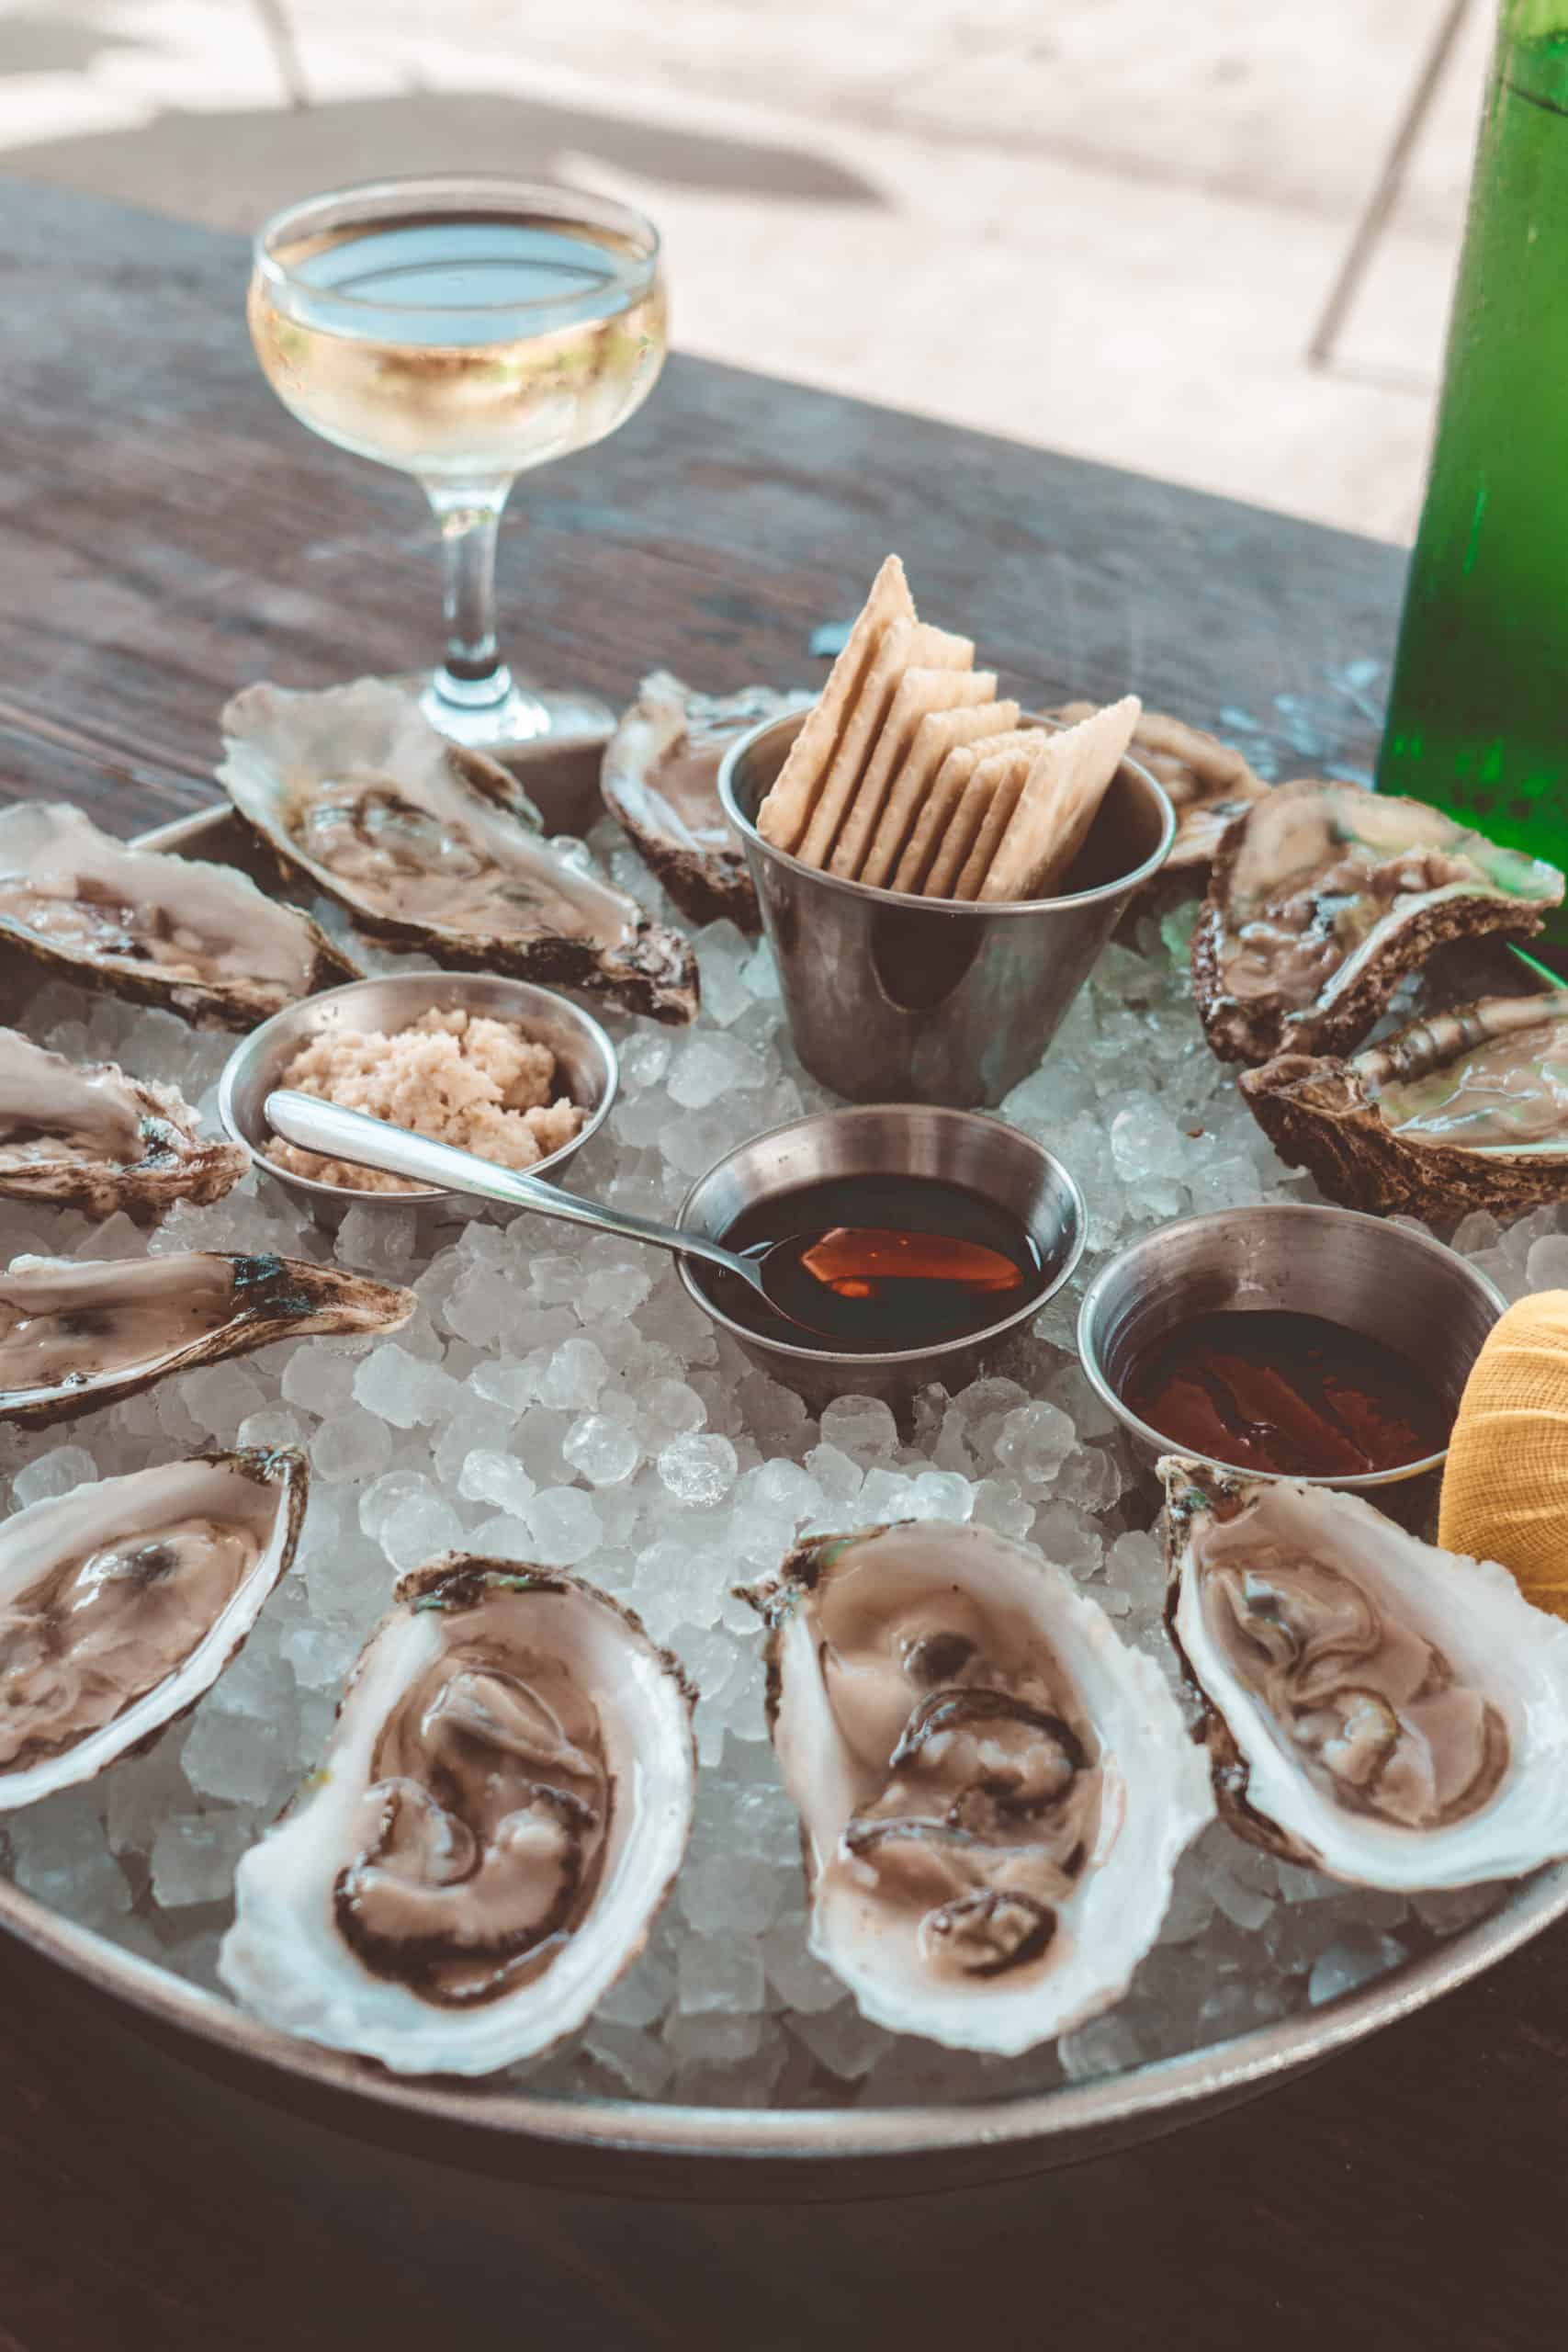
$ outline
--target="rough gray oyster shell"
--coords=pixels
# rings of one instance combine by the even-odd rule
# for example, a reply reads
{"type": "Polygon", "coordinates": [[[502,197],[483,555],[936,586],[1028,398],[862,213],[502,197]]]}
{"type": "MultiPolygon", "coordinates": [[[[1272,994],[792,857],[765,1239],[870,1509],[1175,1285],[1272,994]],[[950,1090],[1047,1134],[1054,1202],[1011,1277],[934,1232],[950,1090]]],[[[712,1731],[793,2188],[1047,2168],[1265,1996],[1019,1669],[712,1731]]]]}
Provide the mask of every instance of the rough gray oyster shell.
{"type": "MultiPolygon", "coordinates": [[[[1163,872],[1208,866],[1227,827],[1269,790],[1239,751],[1211,734],[1173,717],[1145,708],[1133,735],[1128,753],[1160,782],[1177,812],[1177,831],[1163,872]]],[[[1057,707],[1049,714],[1073,725],[1092,716],[1098,706],[1087,701],[1074,701],[1057,707]]]]}
{"type": "Polygon", "coordinates": [[[700,694],[666,671],[646,676],[604,749],[601,780],[604,799],[677,906],[698,925],[727,918],[747,932],[758,931],[761,917],[746,862],[717,800],[716,777],[724,754],[734,741],[761,722],[809,703],[810,695],[752,685],[725,696],[700,694]]]}
{"type": "Polygon", "coordinates": [[[363,2052],[398,2073],[480,2075],[545,2050],[581,2024],[643,1946],[685,1853],[694,1796],[694,1690],[672,1656],[656,1647],[632,1612],[574,1576],[502,1560],[450,1553],[404,1578],[351,1673],[327,1753],[277,1826],[243,1858],[236,1879],[236,1919],[220,1950],[220,1973],[245,2008],[309,2041],[363,2052]]]}
{"type": "Polygon", "coordinates": [[[1229,1474],[1177,1455],[1160,1462],[1167,1492],[1168,1619],[1184,1669],[1203,1702],[1216,1797],[1228,1825],[1258,1845],[1349,1883],[1407,1891],[1474,1884],[1525,1871],[1568,1853],[1568,1624],[1531,1606],[1505,1567],[1449,1554],[1420,1542],[1358,1497],[1314,1485],[1229,1474]]]}
{"type": "Polygon", "coordinates": [[[1366,1035],[1399,980],[1449,942],[1485,935],[1528,937],[1563,897],[1564,878],[1555,867],[1494,844],[1430,807],[1339,782],[1302,779],[1273,788],[1227,831],[1216,854],[1207,899],[1193,935],[1191,956],[1196,1001],[1210,1045],[1220,1057],[1257,1063],[1282,1052],[1337,1053],[1350,1049],[1366,1035]]]}
{"type": "Polygon", "coordinates": [[[191,1019],[246,1029],[304,996],[362,975],[306,915],[274,900],[235,869],[129,846],[98,831],[83,811],[63,804],[21,802],[0,810],[0,944],[56,969],[61,976],[146,1003],[169,1006],[191,1019]]]}
{"type": "Polygon", "coordinates": [[[427,953],[445,968],[491,971],[581,989],[629,1010],[677,1023],[694,1019],[699,996],[695,956],[683,935],[649,922],[637,904],[585,865],[539,837],[537,814],[515,778],[497,763],[451,744],[426,722],[411,696],[379,682],[365,680],[314,695],[254,684],[231,700],[222,715],[226,755],[217,774],[240,815],[269,844],[286,871],[307,876],[370,935],[427,953]]]}
{"type": "Polygon", "coordinates": [[[408,1319],[415,1304],[413,1293],[328,1265],[275,1256],[201,1252],[103,1261],[19,1256],[0,1274],[0,1418],[33,1427],[68,1419],[143,1390],[164,1377],[291,1337],[395,1330],[408,1319]]]}
{"type": "Polygon", "coordinates": [[[121,1756],[142,1751],[209,1690],[247,1639],[265,1600],[292,1561],[306,1505],[309,1473],[298,1449],[249,1449],[203,1455],[94,1483],[29,1507],[0,1524],[0,1810],[14,1809],[89,1779],[121,1756]]]}
{"type": "Polygon", "coordinates": [[[0,1195],[77,1207],[101,1218],[119,1208],[138,1218],[159,1215],[177,1199],[206,1205],[224,1195],[247,1170],[250,1156],[241,1144],[205,1138],[197,1131],[197,1114],[174,1087],[136,1080],[113,1063],[83,1065],[34,1044],[16,1030],[0,1029],[0,1195]]]}
{"type": "Polygon", "coordinates": [[[1568,989],[1541,995],[1486,999],[1420,1020],[1350,1057],[1285,1054],[1240,1076],[1241,1092],[1283,1159],[1306,1168],[1328,1197],[1357,1208],[1436,1217],[1483,1208],[1510,1216],[1568,1196],[1568,989]]]}

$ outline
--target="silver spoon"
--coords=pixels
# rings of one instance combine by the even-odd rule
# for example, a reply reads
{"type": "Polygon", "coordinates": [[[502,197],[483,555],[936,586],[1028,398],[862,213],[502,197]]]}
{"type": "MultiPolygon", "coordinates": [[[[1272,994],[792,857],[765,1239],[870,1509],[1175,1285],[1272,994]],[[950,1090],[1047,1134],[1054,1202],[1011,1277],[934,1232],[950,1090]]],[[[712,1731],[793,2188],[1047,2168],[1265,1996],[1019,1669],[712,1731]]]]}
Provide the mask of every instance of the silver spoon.
{"type": "MultiPolygon", "coordinates": [[[[902,1260],[920,1237],[883,1228],[835,1227],[826,1234],[786,1237],[743,1255],[702,1234],[673,1227],[588,1199],[375,1117],[292,1089],[271,1091],[263,1106],[265,1122],[283,1140],[305,1149],[398,1175],[426,1185],[497,1200],[702,1260],[745,1282],[775,1315],[818,1338],[840,1339],[857,1301],[875,1296],[878,1274],[898,1276],[902,1260]],[[846,1261],[855,1263],[854,1275],[846,1274],[846,1261]]],[[[987,1291],[1013,1287],[1024,1280],[1022,1270],[987,1249],[947,1241],[946,1248],[967,1250],[967,1277],[987,1291]]],[[[931,1287],[956,1293],[957,1278],[931,1287]]]]}
{"type": "Polygon", "coordinates": [[[295,1090],[270,1091],[263,1106],[266,1125],[285,1141],[302,1148],[436,1187],[533,1209],[553,1217],[700,1259],[745,1282],[773,1310],[817,1336],[832,1336],[829,1325],[811,1323],[771,1294],[763,1277],[769,1251],[755,1257],[739,1255],[701,1233],[679,1228],[567,1192],[521,1172],[505,1170],[473,1154],[372,1116],[295,1090]]]}

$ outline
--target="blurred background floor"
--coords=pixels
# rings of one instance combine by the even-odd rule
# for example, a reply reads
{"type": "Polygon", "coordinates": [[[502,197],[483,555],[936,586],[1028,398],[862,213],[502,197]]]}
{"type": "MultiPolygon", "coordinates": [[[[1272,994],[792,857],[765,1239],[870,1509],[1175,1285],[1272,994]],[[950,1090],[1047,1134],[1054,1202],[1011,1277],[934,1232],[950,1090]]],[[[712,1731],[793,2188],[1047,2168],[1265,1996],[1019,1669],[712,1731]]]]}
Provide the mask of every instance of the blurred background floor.
{"type": "Polygon", "coordinates": [[[282,199],[353,178],[458,164],[571,177],[627,197],[654,214],[668,236],[677,340],[687,349],[1390,537],[1413,532],[1492,14],[1488,0],[0,0],[0,168],[221,227],[248,229],[282,199]]]}

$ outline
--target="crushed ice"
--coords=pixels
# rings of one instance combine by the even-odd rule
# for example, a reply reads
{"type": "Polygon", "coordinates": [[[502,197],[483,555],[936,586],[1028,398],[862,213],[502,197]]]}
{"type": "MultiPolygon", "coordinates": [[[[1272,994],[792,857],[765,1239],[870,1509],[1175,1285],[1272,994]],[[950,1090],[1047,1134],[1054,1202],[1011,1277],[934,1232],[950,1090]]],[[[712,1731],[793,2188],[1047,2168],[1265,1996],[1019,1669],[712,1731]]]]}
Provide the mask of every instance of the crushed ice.
{"type": "MultiPolygon", "coordinates": [[[[549,2091],[731,2104],[894,2103],[1039,2088],[1179,2052],[1332,1999],[1484,1914],[1499,1888],[1413,1898],[1351,1889],[1267,1858],[1215,1826],[1185,1858],[1161,1939],[1117,2009],[1021,2060],[978,2059],[871,2026],[807,1948],[796,1827],[765,1739],[756,1619],[731,1587],[773,1566],[798,1534],[897,1516],[971,1520],[1040,1546],[1176,1679],[1164,1632],[1152,1497],[1070,1352],[1078,1295],[1099,1252],[1169,1216],[1312,1192],[1280,1166],[1197,1030],[1184,967],[1191,909],[1179,909],[1106,952],[1044,1064],[1009,1098],[1004,1114],[1062,1156],[1090,1204],[1090,1261],[1005,1363],[956,1396],[928,1389],[903,1429],[883,1402],[845,1396],[815,1417],[716,1334],[655,1254],[520,1216],[509,1224],[392,1205],[356,1204],[333,1237],[254,1175],[212,1208],[177,1207],[158,1229],[0,1202],[0,1253],[127,1255],[207,1248],[303,1254],[413,1284],[420,1311],[392,1340],[306,1340],[194,1372],[55,1433],[0,1432],[14,1507],[209,1442],[300,1442],[313,1468],[301,1554],[234,1667],[152,1753],[6,1820],[4,1839],[17,1883],[119,1943],[210,1985],[237,1858],[265,1828],[324,1743],[341,1680],[400,1572],[452,1544],[579,1568],[635,1609],[695,1676],[701,1776],[692,1848],[649,1947],[579,2037],[528,2074],[549,2091]]],[[[573,1171],[581,1187],[633,1209],[670,1213],[694,1177],[742,1136],[828,1102],[789,1050],[770,953],[722,922],[699,933],[705,1013],[686,1035],[613,1018],[624,1058],[621,1102],[573,1171]]],[[[214,1125],[213,1089],[231,1039],[52,982],[26,1009],[38,1041],[178,1084],[214,1125]]],[[[1506,1229],[1484,1213],[1465,1218],[1456,1242],[1511,1295],[1568,1279],[1568,1208],[1539,1210],[1506,1229]]],[[[637,858],[607,842],[612,876],[649,903],[658,896],[637,858]]]]}

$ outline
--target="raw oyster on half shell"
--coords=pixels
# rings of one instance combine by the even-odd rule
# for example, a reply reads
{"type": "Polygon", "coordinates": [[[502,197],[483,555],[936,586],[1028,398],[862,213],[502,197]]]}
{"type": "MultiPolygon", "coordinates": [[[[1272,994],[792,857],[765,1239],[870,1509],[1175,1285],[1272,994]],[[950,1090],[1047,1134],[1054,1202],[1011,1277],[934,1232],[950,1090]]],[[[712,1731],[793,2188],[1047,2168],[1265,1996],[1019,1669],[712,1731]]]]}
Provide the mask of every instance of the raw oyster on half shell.
{"type": "MultiPolygon", "coordinates": [[[[1171,801],[1177,816],[1177,831],[1164,871],[1208,866],[1227,827],[1269,790],[1239,751],[1211,734],[1170,716],[1145,708],[1133,733],[1128,754],[1155,775],[1171,801]]],[[[1072,726],[1092,716],[1098,707],[1088,701],[1074,701],[1055,708],[1049,714],[1072,726]]]]}
{"type": "Polygon", "coordinates": [[[1154,1660],[1122,1645],[1104,1614],[1039,1555],[979,1527],[908,1521],[807,1541],[786,1558],[777,1578],[746,1594],[766,1620],[769,1724],[783,1779],[800,1813],[813,1953],[847,1984],[863,2013],[883,2026],[955,2046],[1012,2055],[1068,2030],[1115,2003],[1159,1933],[1179,1854],[1213,1815],[1206,1772],[1154,1660]]]}
{"type": "Polygon", "coordinates": [[[197,1114],[174,1087],[136,1080],[113,1063],[84,1065],[36,1045],[15,1030],[0,1028],[0,1195],[77,1207],[102,1218],[121,1208],[134,1216],[158,1216],[177,1199],[206,1205],[223,1196],[249,1168],[249,1153],[239,1144],[201,1137],[197,1114]]]}
{"type": "Polygon", "coordinates": [[[1506,1568],[1441,1552],[1417,1541],[1356,1496],[1286,1481],[1247,1478],[1170,1455],[1160,1465],[1167,1488],[1170,1630],[1208,1713],[1208,1743],[1220,1809],[1234,1829],[1278,1854],[1350,1883],[1404,1891],[1461,1886],[1519,1873],[1568,1853],[1568,1624],[1530,1606],[1506,1568]]]}
{"type": "Polygon", "coordinates": [[[34,1504],[0,1525],[0,1810],[15,1809],[92,1777],[118,1757],[144,1749],[209,1690],[247,1639],[265,1601],[291,1563],[305,1508],[309,1479],[304,1456],[295,1449],[250,1449],[204,1455],[76,1487],[65,1496],[34,1504]]]}
{"type": "Polygon", "coordinates": [[[700,694],[666,671],[646,676],[604,749],[601,781],[604,799],[675,903],[699,925],[728,917],[748,933],[759,929],[760,913],[744,856],[720,806],[716,789],[717,772],[728,748],[753,727],[810,703],[810,695],[752,685],[728,695],[700,694]]]}
{"type": "Polygon", "coordinates": [[[416,1303],[412,1292],[326,1265],[270,1255],[179,1253],[124,1261],[17,1257],[0,1275],[0,1419],[31,1426],[64,1419],[137,1393],[169,1375],[293,1337],[393,1330],[408,1320],[416,1303]]]}
{"type": "Polygon", "coordinates": [[[270,898],[236,869],[128,846],[97,830],[83,811],[63,804],[22,802],[0,810],[0,942],[85,986],[104,988],[138,1001],[168,1006],[190,1018],[245,1029],[319,989],[362,975],[306,915],[270,898]]]}
{"type": "Polygon", "coordinates": [[[485,970],[591,990],[628,1010],[678,1023],[694,1019],[699,994],[694,956],[683,935],[650,922],[634,900],[540,837],[534,806],[506,768],[449,742],[428,724],[411,697],[377,681],[309,694],[258,684],[232,698],[222,714],[226,755],[218,774],[236,808],[292,873],[306,876],[370,935],[427,953],[445,968],[485,970]]]}
{"type": "Polygon", "coordinates": [[[1432,1217],[1483,1208],[1509,1215],[1568,1196],[1568,989],[1537,996],[1489,998],[1421,1020],[1349,1057],[1285,1054],[1240,1076],[1241,1092],[1283,1159],[1306,1168],[1329,1198],[1355,1207],[1432,1217]]]}
{"type": "Polygon", "coordinates": [[[1372,793],[1346,783],[1303,779],[1275,787],[1228,830],[1215,855],[1210,890],[1191,942],[1195,996],[1210,1045],[1220,1057],[1256,1063],[1283,1052],[1336,1053],[1352,1048],[1367,1035],[1399,980],[1448,942],[1487,935],[1528,937],[1563,897],[1564,876],[1553,866],[1496,845],[1423,803],[1372,793]]]}
{"type": "Polygon", "coordinates": [[[369,2055],[398,2073],[486,2074],[544,2050],[580,2025],[641,1949],[679,1869],[690,1830],[694,1789],[694,1692],[677,1661],[651,1643],[637,1617],[576,1577],[501,1560],[451,1553],[405,1578],[350,1675],[327,1756],[278,1825],[239,1864],[235,1923],[222,1944],[219,1971],[245,2008],[305,2039],[369,2055]]]}

